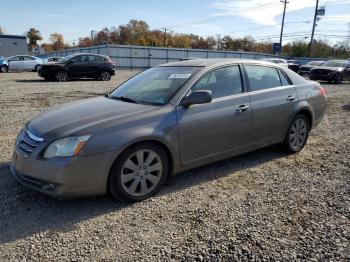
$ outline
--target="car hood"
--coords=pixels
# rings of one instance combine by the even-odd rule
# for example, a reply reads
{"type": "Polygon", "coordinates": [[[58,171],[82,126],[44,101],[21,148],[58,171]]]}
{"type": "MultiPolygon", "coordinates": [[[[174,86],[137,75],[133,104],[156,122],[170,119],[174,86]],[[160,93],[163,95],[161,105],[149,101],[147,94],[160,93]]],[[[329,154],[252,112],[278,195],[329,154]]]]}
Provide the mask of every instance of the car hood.
{"type": "Polygon", "coordinates": [[[341,71],[345,69],[341,67],[333,67],[323,66],[319,66],[317,67],[312,68],[315,70],[316,69],[320,69],[332,71],[341,71]]]}
{"type": "Polygon", "coordinates": [[[135,115],[140,115],[141,113],[156,109],[159,107],[154,106],[131,103],[121,101],[104,97],[96,97],[61,106],[43,113],[28,123],[27,128],[34,134],[39,137],[41,137],[48,141],[62,137],[73,135],[78,135],[84,133],[94,133],[104,128],[103,127],[112,124],[118,124],[118,120],[135,115]]]}

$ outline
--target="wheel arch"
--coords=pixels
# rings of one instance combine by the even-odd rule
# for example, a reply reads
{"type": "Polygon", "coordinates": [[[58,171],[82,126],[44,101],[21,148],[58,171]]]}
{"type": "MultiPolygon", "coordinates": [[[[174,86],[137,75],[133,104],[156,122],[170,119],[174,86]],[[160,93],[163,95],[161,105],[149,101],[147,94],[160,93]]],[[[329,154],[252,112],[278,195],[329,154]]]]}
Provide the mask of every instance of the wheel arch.
{"type": "Polygon", "coordinates": [[[134,146],[145,143],[152,143],[157,145],[161,147],[164,151],[167,157],[169,165],[169,176],[173,173],[175,164],[174,161],[174,155],[172,151],[170,149],[168,145],[162,141],[158,139],[154,138],[146,138],[146,139],[135,141],[129,144],[122,149],[118,155],[117,155],[109,168],[108,172],[108,176],[106,185],[107,191],[105,192],[108,192],[108,186],[111,173],[111,172],[113,168],[116,164],[119,159],[125,151],[134,146]]]}
{"type": "Polygon", "coordinates": [[[299,109],[296,113],[293,118],[297,115],[300,114],[302,114],[306,116],[309,121],[310,127],[310,129],[312,129],[314,118],[313,120],[313,115],[310,109],[306,107],[302,107],[304,108],[299,109]]]}

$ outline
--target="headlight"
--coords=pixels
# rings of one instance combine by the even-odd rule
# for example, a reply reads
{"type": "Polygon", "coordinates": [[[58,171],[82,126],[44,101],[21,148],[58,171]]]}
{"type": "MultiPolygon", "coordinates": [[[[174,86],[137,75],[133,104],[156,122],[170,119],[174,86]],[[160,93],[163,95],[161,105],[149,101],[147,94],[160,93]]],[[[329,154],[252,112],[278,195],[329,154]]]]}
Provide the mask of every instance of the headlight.
{"type": "Polygon", "coordinates": [[[69,137],[68,137],[61,139],[55,141],[50,144],[45,151],[44,156],[44,158],[63,157],[68,157],[77,155],[91,136],[92,135],[83,135],[85,136],[69,137]]]}

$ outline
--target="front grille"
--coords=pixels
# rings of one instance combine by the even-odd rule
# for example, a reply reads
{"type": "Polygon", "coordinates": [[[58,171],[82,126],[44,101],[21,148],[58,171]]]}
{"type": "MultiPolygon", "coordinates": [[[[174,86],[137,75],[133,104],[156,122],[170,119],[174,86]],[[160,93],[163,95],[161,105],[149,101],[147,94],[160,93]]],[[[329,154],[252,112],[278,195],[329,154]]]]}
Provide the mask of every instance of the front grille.
{"type": "Polygon", "coordinates": [[[42,138],[37,137],[29,132],[30,131],[22,131],[19,137],[18,142],[17,144],[19,149],[22,151],[28,156],[32,155],[33,151],[38,147],[43,140],[42,138]]]}

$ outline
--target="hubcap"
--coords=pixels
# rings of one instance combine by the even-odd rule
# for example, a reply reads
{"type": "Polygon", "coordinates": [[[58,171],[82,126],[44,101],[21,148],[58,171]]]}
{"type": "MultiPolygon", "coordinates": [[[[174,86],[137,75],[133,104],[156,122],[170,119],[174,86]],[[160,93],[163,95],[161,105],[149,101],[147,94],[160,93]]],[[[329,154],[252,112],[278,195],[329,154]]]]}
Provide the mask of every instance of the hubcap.
{"type": "Polygon", "coordinates": [[[67,77],[66,73],[64,72],[59,72],[58,74],[57,72],[56,79],[59,81],[66,81],[67,77]]]}
{"type": "Polygon", "coordinates": [[[105,81],[110,79],[110,74],[107,72],[102,72],[101,75],[102,80],[104,80],[105,81]]]}
{"type": "Polygon", "coordinates": [[[129,157],[125,162],[122,168],[121,173],[121,183],[123,188],[129,195],[134,196],[142,196],[147,194],[153,190],[157,186],[161,179],[163,169],[163,165],[161,159],[157,153],[152,150],[147,149],[143,149],[136,152],[129,157]]]}
{"type": "Polygon", "coordinates": [[[303,119],[297,119],[293,124],[290,130],[289,141],[290,145],[293,149],[298,150],[302,147],[306,139],[307,135],[307,124],[305,120],[303,119]]]}

